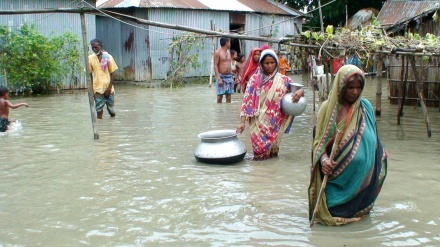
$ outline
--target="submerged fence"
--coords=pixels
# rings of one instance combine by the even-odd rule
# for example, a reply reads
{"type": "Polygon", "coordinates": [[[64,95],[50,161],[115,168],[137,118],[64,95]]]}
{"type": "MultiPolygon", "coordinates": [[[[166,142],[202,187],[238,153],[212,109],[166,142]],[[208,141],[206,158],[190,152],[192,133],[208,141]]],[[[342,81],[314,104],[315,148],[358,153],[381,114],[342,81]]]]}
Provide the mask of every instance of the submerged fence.
{"type": "MultiPolygon", "coordinates": [[[[390,94],[390,104],[398,104],[400,95],[405,97],[404,105],[419,105],[419,99],[416,80],[410,64],[408,67],[408,76],[407,80],[403,79],[402,82],[402,73],[405,74],[406,66],[402,66],[401,58],[390,58],[390,63],[388,67],[388,78],[390,94]]],[[[420,74],[422,78],[422,89],[425,101],[427,107],[439,107],[440,101],[440,74],[439,59],[433,59],[425,65],[417,64],[416,69],[420,74]]]]}

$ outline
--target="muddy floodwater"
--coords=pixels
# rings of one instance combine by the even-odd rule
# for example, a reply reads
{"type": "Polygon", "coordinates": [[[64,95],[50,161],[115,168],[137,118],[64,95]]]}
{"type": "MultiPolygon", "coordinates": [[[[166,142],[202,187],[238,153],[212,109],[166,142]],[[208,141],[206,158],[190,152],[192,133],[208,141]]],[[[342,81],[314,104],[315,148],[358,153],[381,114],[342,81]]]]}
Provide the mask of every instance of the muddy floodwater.
{"type": "MultiPolygon", "coordinates": [[[[388,104],[387,84],[383,84],[382,115],[377,121],[380,137],[389,154],[387,178],[370,216],[359,222],[340,227],[309,226],[307,189],[309,180],[313,120],[316,113],[312,111],[312,93],[306,86],[306,94],[309,104],[305,113],[295,119],[291,133],[283,137],[279,157],[264,161],[253,161],[248,157],[235,165],[210,165],[197,162],[193,154],[200,141],[197,136],[201,132],[222,129],[235,129],[238,123],[242,94],[233,95],[231,104],[216,104],[215,88],[207,84],[189,85],[178,89],[137,87],[118,83],[116,87],[116,118],[112,119],[107,114],[98,122],[99,140],[94,140],[87,95],[85,91],[65,92],[53,95],[10,99],[14,103],[26,101],[32,107],[10,110],[10,117],[19,119],[19,123],[6,133],[0,133],[0,246],[342,246],[440,246],[440,113],[438,108],[428,108],[433,137],[427,138],[423,112],[420,107],[405,106],[401,125],[397,125],[397,106],[388,104]]],[[[376,80],[369,78],[363,95],[375,105],[376,80]]],[[[247,146],[248,155],[253,154],[247,129],[238,138],[247,146]]],[[[297,82],[301,82],[300,77],[293,77],[297,82]]]]}

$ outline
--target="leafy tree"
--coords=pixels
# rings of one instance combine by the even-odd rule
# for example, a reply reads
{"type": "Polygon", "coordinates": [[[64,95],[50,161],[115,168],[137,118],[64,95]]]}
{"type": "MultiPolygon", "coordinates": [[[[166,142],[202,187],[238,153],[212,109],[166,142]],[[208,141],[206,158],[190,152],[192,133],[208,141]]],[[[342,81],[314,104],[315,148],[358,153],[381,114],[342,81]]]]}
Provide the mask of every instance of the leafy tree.
{"type": "MultiPolygon", "coordinates": [[[[322,11],[323,19],[323,26],[332,25],[336,27],[341,26],[345,26],[346,18],[346,5],[348,12],[348,19],[361,9],[366,8],[374,8],[380,10],[383,4],[383,0],[339,0],[329,3],[333,0],[321,0],[322,11]],[[331,4],[324,5],[328,3],[331,4]]],[[[306,10],[307,12],[314,11],[310,13],[314,17],[310,20],[310,24],[309,26],[315,29],[320,29],[320,20],[318,6],[318,0],[278,0],[278,2],[285,4],[292,8],[299,10],[306,10]]]]}
{"type": "Polygon", "coordinates": [[[30,88],[36,93],[41,93],[49,91],[53,86],[58,87],[64,79],[65,80],[74,73],[80,73],[81,69],[80,56],[80,51],[79,47],[80,43],[79,37],[70,33],[52,37],[45,37],[38,32],[35,26],[23,25],[17,32],[11,32],[5,27],[0,27],[0,66],[6,70],[9,86],[30,88]]]}
{"type": "Polygon", "coordinates": [[[171,56],[170,70],[165,81],[163,85],[172,87],[175,86],[179,87],[183,85],[184,79],[187,73],[200,67],[199,56],[200,51],[204,49],[205,41],[204,36],[192,33],[183,33],[182,35],[173,37],[172,42],[168,46],[168,51],[170,52],[171,56]]]}

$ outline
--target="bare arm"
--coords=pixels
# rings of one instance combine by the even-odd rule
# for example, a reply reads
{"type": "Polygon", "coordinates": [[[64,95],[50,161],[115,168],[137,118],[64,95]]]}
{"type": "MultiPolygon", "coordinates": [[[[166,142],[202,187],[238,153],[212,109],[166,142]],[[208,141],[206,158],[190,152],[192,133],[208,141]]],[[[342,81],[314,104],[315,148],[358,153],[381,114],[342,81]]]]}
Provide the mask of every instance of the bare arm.
{"type": "Polygon", "coordinates": [[[28,107],[30,106],[26,103],[12,104],[8,101],[6,101],[8,107],[14,109],[18,108],[22,106],[28,107]]]}
{"type": "Polygon", "coordinates": [[[246,118],[245,116],[241,116],[240,119],[240,123],[237,128],[236,131],[237,134],[241,134],[244,131],[245,127],[246,118]]]}
{"type": "Polygon", "coordinates": [[[217,78],[219,86],[220,84],[221,86],[223,82],[222,81],[220,77],[220,75],[218,65],[220,61],[220,56],[217,50],[214,54],[214,65],[215,77],[217,78]]]}
{"type": "Polygon", "coordinates": [[[113,85],[114,77],[114,73],[111,73],[110,76],[110,81],[109,85],[104,94],[105,96],[109,96],[111,93],[111,92],[113,85]]]}

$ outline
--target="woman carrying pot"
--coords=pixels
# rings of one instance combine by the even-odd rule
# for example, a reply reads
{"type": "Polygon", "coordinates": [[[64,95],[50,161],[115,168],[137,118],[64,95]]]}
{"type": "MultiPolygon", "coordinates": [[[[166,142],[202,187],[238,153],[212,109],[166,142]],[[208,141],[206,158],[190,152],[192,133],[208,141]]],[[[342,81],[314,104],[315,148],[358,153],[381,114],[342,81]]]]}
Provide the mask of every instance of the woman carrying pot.
{"type": "MultiPolygon", "coordinates": [[[[281,100],[285,94],[290,92],[290,83],[292,82],[290,78],[279,73],[279,62],[276,53],[271,49],[266,49],[261,54],[259,62],[259,66],[255,74],[253,74],[249,80],[244,96],[240,114],[240,123],[237,128],[237,133],[242,133],[245,128],[246,121],[249,125],[249,128],[254,155],[254,160],[264,160],[278,155],[279,147],[283,132],[288,128],[291,123],[292,116],[283,113],[281,109],[281,100]]],[[[292,101],[297,103],[304,94],[304,90],[300,89],[292,94],[292,101]]]]}

